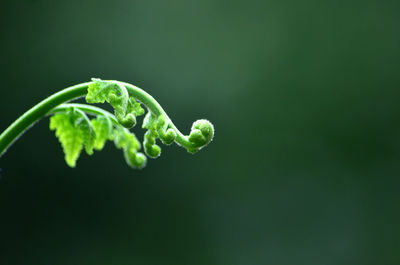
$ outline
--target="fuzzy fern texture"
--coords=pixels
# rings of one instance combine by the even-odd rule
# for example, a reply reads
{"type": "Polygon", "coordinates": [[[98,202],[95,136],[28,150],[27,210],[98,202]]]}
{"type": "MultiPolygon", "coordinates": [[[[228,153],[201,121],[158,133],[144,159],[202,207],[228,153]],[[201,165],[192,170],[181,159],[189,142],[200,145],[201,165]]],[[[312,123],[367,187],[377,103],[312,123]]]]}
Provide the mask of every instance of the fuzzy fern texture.
{"type": "Polygon", "coordinates": [[[174,125],[157,101],[143,90],[130,84],[112,80],[103,80],[94,78],[91,82],[80,84],[63,90],[44,100],[29,110],[6,129],[0,136],[0,154],[3,155],[8,147],[31,125],[45,115],[50,115],[50,130],[54,130],[56,136],[61,144],[67,165],[74,168],[83,149],[88,155],[92,155],[94,150],[98,151],[102,150],[108,140],[113,141],[116,147],[122,151],[127,164],[133,168],[140,169],[146,166],[147,157],[156,158],[161,155],[161,148],[157,143],[158,138],[164,145],[169,145],[175,142],[191,153],[195,153],[210,143],[214,135],[214,126],[207,120],[202,119],[194,122],[189,135],[183,135],[174,125]],[[137,122],[137,117],[145,114],[147,112],[143,120],[142,128],[146,130],[143,141],[143,147],[144,153],[140,152],[142,145],[134,134],[129,129],[135,126],[137,122]],[[113,114],[101,108],[86,104],[67,103],[85,94],[87,103],[108,103],[115,109],[113,114]]]}

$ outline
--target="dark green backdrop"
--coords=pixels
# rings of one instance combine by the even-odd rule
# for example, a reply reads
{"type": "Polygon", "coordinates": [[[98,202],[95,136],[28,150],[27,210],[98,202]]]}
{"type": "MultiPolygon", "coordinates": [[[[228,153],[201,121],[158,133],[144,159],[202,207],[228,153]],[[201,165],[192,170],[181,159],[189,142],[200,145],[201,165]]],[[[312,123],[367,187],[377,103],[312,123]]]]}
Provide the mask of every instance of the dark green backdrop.
{"type": "MultiPolygon", "coordinates": [[[[4,129],[23,112],[47,96],[68,86],[87,81],[92,77],[130,82],[145,89],[157,99],[181,130],[188,133],[193,120],[206,117],[216,125],[216,137],[210,146],[193,156],[177,146],[164,147],[162,157],[151,161],[144,170],[132,170],[125,164],[122,154],[109,143],[104,150],[89,157],[83,154],[74,170],[66,166],[58,141],[48,129],[48,119],[43,119],[27,132],[0,160],[2,175],[0,182],[0,265],[77,265],[141,264],[162,265],[243,265],[400,264],[400,216],[399,212],[400,158],[400,62],[399,1],[277,1],[218,1],[214,0],[188,1],[151,0],[143,1],[78,1],[1,1],[0,31],[0,130],[4,129]]],[[[142,139],[143,131],[135,127],[138,136],[142,139]]]]}

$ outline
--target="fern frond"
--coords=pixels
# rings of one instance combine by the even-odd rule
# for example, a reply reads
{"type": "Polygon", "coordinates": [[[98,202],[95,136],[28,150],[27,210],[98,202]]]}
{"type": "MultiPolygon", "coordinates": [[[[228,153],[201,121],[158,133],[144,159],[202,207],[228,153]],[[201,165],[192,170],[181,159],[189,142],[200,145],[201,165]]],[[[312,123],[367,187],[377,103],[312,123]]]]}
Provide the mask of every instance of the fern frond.
{"type": "Polygon", "coordinates": [[[171,128],[169,128],[169,120],[164,116],[166,115],[160,115],[157,121],[157,125],[156,126],[159,137],[163,143],[164,144],[168,145],[172,144],[175,140],[177,136],[176,132],[171,128]]]}
{"type": "Polygon", "coordinates": [[[75,125],[76,129],[80,131],[81,132],[86,153],[89,155],[93,155],[93,150],[96,139],[96,134],[91,122],[84,112],[78,109],[73,108],[73,110],[74,114],[69,114],[73,117],[76,116],[75,125]]]}
{"type": "Polygon", "coordinates": [[[144,115],[144,111],[140,105],[134,98],[130,97],[125,87],[121,84],[117,82],[104,81],[100,79],[93,78],[91,83],[88,88],[88,93],[85,100],[89,103],[104,103],[105,101],[111,104],[115,111],[115,115],[120,124],[127,128],[132,128],[136,123],[136,116],[144,115]]]}
{"type": "Polygon", "coordinates": [[[82,149],[85,147],[86,153],[90,155],[93,154],[93,150],[96,139],[96,134],[92,124],[84,112],[72,107],[65,112],[56,114],[50,118],[50,129],[56,131],[56,135],[62,145],[65,156],[66,163],[71,167],[75,167],[77,159],[78,159],[82,149]]]}
{"type": "Polygon", "coordinates": [[[114,142],[116,147],[123,150],[125,159],[128,165],[134,168],[141,169],[146,165],[147,160],[146,156],[138,151],[141,147],[140,143],[137,139],[134,134],[130,132],[126,129],[121,126],[117,126],[114,130],[114,142]]]}
{"type": "Polygon", "coordinates": [[[65,104],[56,110],[61,111],[50,118],[50,128],[56,131],[56,135],[59,139],[63,147],[67,163],[70,167],[74,167],[81,151],[84,145],[89,155],[93,154],[93,149],[100,150],[103,148],[107,140],[114,140],[115,146],[123,150],[124,158],[129,166],[140,169],[144,167],[147,160],[146,156],[138,151],[141,147],[140,143],[137,139],[134,134],[120,124],[113,115],[103,110],[83,104],[65,104]],[[84,110],[97,110],[96,118],[90,120],[85,114],[84,110]]]}
{"type": "Polygon", "coordinates": [[[98,151],[102,150],[107,140],[112,140],[113,136],[112,135],[112,125],[110,119],[106,116],[102,115],[98,115],[96,118],[91,120],[92,125],[96,134],[95,142],[94,143],[94,149],[98,150],[98,151]]]}
{"type": "Polygon", "coordinates": [[[75,167],[83,146],[84,139],[81,131],[76,128],[75,123],[74,117],[71,116],[71,114],[63,113],[53,115],[50,119],[50,129],[55,130],[56,135],[61,143],[65,156],[65,160],[67,164],[71,167],[75,167]]]}
{"type": "Polygon", "coordinates": [[[157,120],[155,116],[155,115],[150,112],[148,112],[144,118],[142,128],[148,129],[144,136],[144,142],[143,142],[145,154],[152,158],[156,158],[160,155],[161,151],[161,148],[156,144],[156,140],[159,136],[157,130],[157,120]]]}

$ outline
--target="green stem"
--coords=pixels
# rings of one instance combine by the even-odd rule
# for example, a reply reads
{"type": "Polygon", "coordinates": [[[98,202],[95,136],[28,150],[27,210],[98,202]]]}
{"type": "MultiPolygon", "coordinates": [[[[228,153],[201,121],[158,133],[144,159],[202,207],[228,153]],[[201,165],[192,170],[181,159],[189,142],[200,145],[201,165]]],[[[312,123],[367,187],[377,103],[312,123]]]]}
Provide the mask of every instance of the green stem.
{"type": "MultiPolygon", "coordinates": [[[[88,86],[93,82],[88,82],[69,87],[56,93],[42,101],[27,111],[10,125],[0,136],[0,156],[2,156],[10,145],[26,130],[36,122],[42,118],[56,107],[62,104],[86,95],[88,86]]],[[[143,90],[133,85],[124,82],[114,81],[112,82],[118,82],[124,85],[130,95],[141,102],[156,116],[163,115],[168,118],[170,127],[176,131],[177,135],[175,142],[182,146],[187,148],[191,146],[187,136],[184,135],[177,129],[159,103],[150,95],[143,90]]],[[[89,112],[95,109],[87,109],[89,112]]]]}
{"type": "Polygon", "coordinates": [[[88,85],[92,82],[88,82],[69,87],[63,90],[52,95],[39,103],[30,109],[21,116],[10,125],[0,136],[0,156],[4,154],[7,149],[20,135],[37,121],[43,117],[51,110],[55,107],[61,104],[80,97],[84,96],[87,92],[88,85]]]}
{"type": "Polygon", "coordinates": [[[58,106],[51,110],[48,114],[53,114],[67,111],[69,108],[74,107],[86,113],[94,115],[102,115],[107,117],[116,125],[120,125],[119,123],[113,114],[105,110],[98,107],[93,106],[85,104],[73,103],[66,103],[68,104],[63,104],[58,106]]]}

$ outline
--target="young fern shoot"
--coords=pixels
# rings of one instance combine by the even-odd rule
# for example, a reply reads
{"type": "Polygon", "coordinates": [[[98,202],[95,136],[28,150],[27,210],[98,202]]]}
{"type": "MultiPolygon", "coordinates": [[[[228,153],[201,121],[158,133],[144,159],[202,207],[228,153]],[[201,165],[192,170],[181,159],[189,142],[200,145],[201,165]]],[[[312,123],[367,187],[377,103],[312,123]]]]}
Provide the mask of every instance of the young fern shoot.
{"type": "Polygon", "coordinates": [[[26,130],[38,120],[47,115],[51,115],[50,120],[50,129],[54,131],[62,146],[65,156],[65,160],[68,166],[75,167],[83,148],[88,155],[92,155],[94,150],[100,151],[108,140],[114,141],[115,146],[123,151],[124,158],[129,166],[140,169],[146,165],[147,157],[156,158],[161,154],[161,147],[156,143],[159,138],[163,144],[169,145],[175,142],[191,153],[195,153],[210,143],[214,135],[214,126],[207,120],[201,119],[193,123],[190,134],[186,136],[179,131],[156,100],[140,88],[127,83],[111,80],[92,79],[92,82],[80,84],[63,90],[44,100],[29,110],[8,127],[0,136],[0,156],[4,154],[7,148],[26,130]],[[145,154],[139,152],[141,144],[134,134],[128,130],[137,124],[136,117],[146,114],[144,109],[148,109],[141,127],[147,130],[144,136],[143,147],[145,154]],[[114,115],[100,108],[86,104],[65,103],[86,95],[86,103],[101,103],[108,102],[114,109],[114,115]]]}

